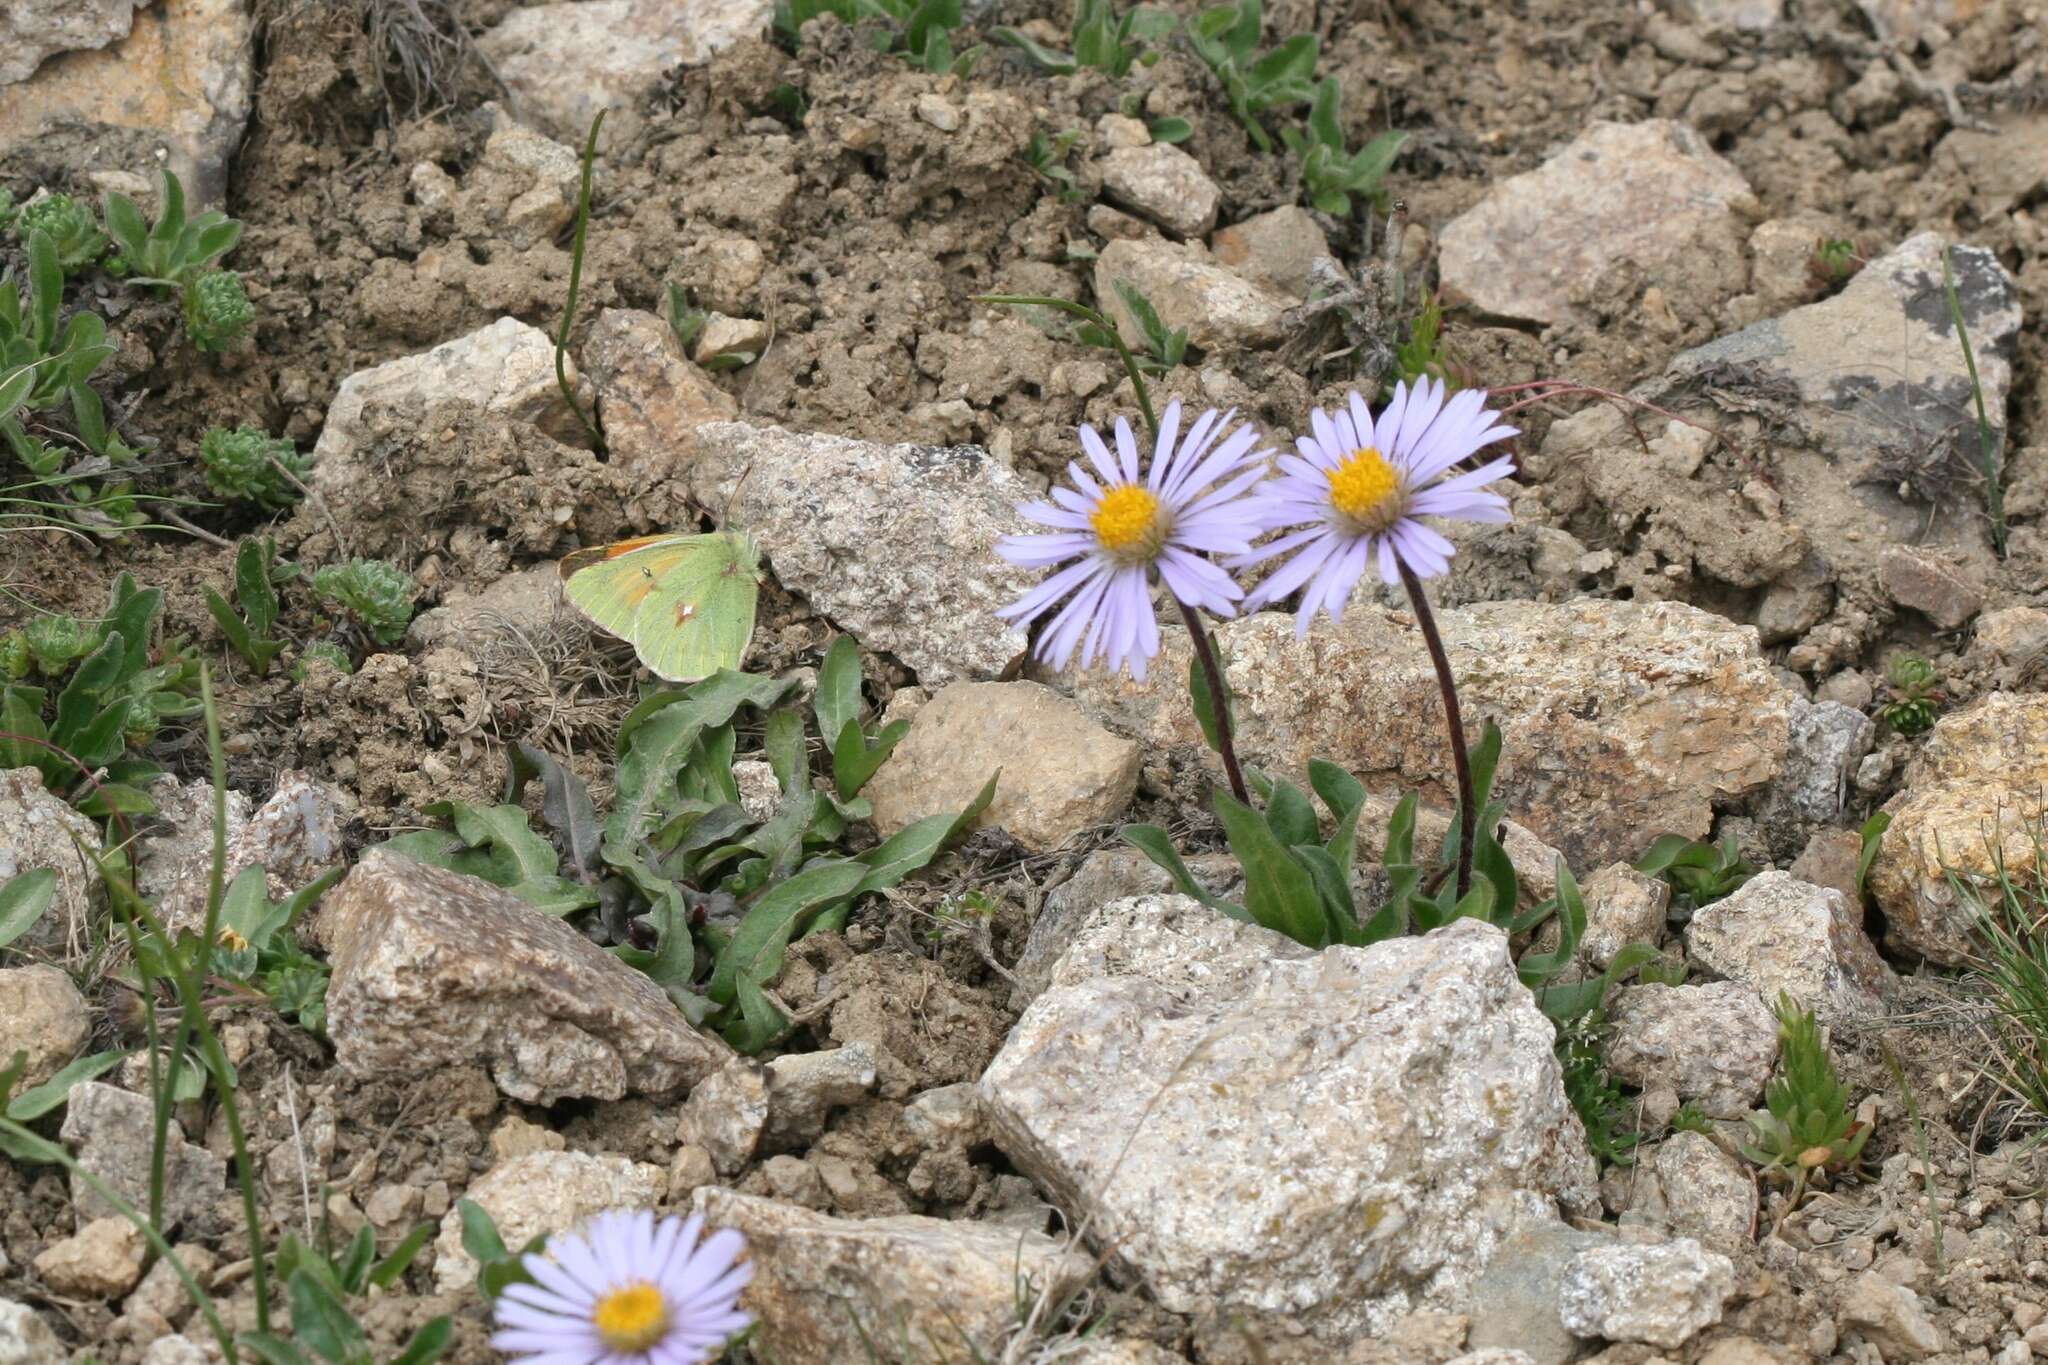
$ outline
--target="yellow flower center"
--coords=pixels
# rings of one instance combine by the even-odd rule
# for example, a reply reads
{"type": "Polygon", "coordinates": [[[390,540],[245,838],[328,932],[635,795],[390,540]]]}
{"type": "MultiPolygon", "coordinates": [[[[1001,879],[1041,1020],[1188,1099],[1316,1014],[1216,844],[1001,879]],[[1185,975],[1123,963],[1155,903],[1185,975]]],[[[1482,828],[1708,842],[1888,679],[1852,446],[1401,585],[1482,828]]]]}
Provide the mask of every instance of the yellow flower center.
{"type": "Polygon", "coordinates": [[[1405,491],[1399,474],[1376,448],[1366,447],[1354,451],[1334,470],[1327,472],[1332,506],[1353,529],[1360,532],[1383,531],[1398,519],[1406,503],[1405,491]]]}
{"type": "Polygon", "coordinates": [[[1164,542],[1168,526],[1157,497],[1144,487],[1126,484],[1109,488],[1089,520],[1104,548],[1117,558],[1131,563],[1145,563],[1156,557],[1164,542]]]}
{"type": "Polygon", "coordinates": [[[668,1306],[656,1286],[642,1282],[616,1290],[602,1298],[597,1305],[592,1320],[601,1341],[610,1349],[622,1352],[645,1351],[659,1342],[669,1326],[668,1306]]]}

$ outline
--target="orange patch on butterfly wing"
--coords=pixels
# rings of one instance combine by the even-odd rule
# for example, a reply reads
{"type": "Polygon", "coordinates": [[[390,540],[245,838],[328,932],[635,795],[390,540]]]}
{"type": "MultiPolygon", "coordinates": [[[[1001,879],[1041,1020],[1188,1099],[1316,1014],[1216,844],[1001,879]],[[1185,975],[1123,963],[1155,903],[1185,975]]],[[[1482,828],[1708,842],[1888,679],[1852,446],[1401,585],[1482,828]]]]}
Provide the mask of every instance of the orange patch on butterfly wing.
{"type": "Polygon", "coordinates": [[[598,546],[579,549],[564,556],[559,563],[559,575],[564,581],[583,569],[677,538],[672,535],[649,535],[598,546]]]}
{"type": "Polygon", "coordinates": [[[678,628],[686,626],[697,611],[695,603],[678,602],[675,607],[675,623],[678,628]]]}

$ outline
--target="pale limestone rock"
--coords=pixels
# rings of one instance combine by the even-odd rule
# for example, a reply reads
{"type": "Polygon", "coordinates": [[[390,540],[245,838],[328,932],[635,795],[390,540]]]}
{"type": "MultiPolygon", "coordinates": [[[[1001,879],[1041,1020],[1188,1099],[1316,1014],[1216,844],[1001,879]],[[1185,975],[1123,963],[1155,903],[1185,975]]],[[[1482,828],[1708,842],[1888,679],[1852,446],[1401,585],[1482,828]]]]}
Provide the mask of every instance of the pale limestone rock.
{"type": "Polygon", "coordinates": [[[1948,877],[1949,869],[1978,886],[1986,885],[2000,859],[2010,876],[2023,881],[2034,874],[2038,847],[2036,836],[2048,787],[2048,694],[1994,692],[1963,709],[1941,717],[1908,767],[1903,791],[1884,807],[1893,815],[1869,874],[1869,889],[1886,914],[1890,938],[1905,948],[1945,965],[1963,965],[1974,954],[1975,906],[1957,894],[1948,877]]]}
{"type": "Polygon", "coordinates": [[[497,237],[519,251],[550,242],[574,218],[580,190],[580,159],[577,151],[503,115],[495,105],[486,105],[486,113],[496,114],[495,125],[480,157],[463,177],[456,207],[456,223],[465,235],[497,237]]]}
{"type": "Polygon", "coordinates": [[[929,688],[961,678],[992,678],[1026,648],[1025,631],[996,620],[992,611],[1019,598],[1037,582],[1039,573],[1009,565],[992,552],[998,538],[1029,529],[1014,508],[1037,493],[1006,466],[980,447],[890,445],[734,423],[715,423],[697,428],[698,453],[685,475],[691,494],[758,538],[777,581],[872,650],[896,656],[929,688]]]}
{"type": "MultiPolygon", "coordinates": [[[[285,900],[342,860],[344,849],[341,827],[346,818],[345,796],[301,770],[281,772],[271,797],[253,811],[248,796],[230,789],[224,801],[225,852],[224,883],[230,883],[249,867],[264,867],[267,894],[273,902],[285,900]]],[[[199,778],[184,784],[166,775],[149,789],[168,831],[140,839],[138,887],[172,932],[203,926],[211,878],[213,839],[213,794],[210,782],[199,778]]]]}
{"type": "Polygon", "coordinates": [[[1199,243],[1178,244],[1159,239],[1111,239],[1098,258],[1093,276],[1100,308],[1116,323],[1127,345],[1145,347],[1145,335],[1113,287],[1118,279],[1135,286],[1146,296],[1166,328],[1186,328],[1192,345],[1201,349],[1254,349],[1274,345],[1283,338],[1282,320],[1290,300],[1214,261],[1199,243]]]}
{"type": "Polygon", "coordinates": [[[136,11],[150,0],[18,0],[0,11],[0,87],[24,80],[33,74],[44,59],[60,53],[101,48],[127,35],[133,26],[136,11]]]}
{"type": "MultiPolygon", "coordinates": [[[[359,484],[382,478],[381,473],[363,465],[364,446],[370,435],[363,421],[365,406],[374,403],[424,410],[434,402],[449,399],[513,420],[566,434],[576,423],[566,407],[555,376],[553,343],[544,331],[507,316],[465,337],[349,375],[339,386],[314,449],[313,488],[331,499],[349,499],[359,484]]],[[[567,372],[575,384],[573,366],[567,372]]]]}
{"type": "Polygon", "coordinates": [[[597,391],[597,406],[611,459],[637,483],[660,484],[684,472],[694,454],[697,430],[707,423],[728,421],[738,415],[738,405],[699,368],[685,359],[671,326],[655,314],[634,310],[607,309],[598,316],[582,354],[597,391]]]}
{"type": "Polygon", "coordinates": [[[885,836],[927,816],[958,812],[1000,770],[994,799],[976,825],[1003,827],[1027,849],[1052,849],[1082,830],[1117,820],[1135,793],[1141,755],[1137,744],[1107,732],[1074,702],[1035,682],[958,683],[943,688],[918,712],[908,733],[863,792],[874,804],[874,824],[885,836]]]}
{"type": "Polygon", "coordinates": [[[1666,931],[1671,886],[1662,879],[1645,875],[1626,862],[1616,862],[1592,874],[1580,884],[1588,922],[1578,952],[1596,968],[1604,969],[1623,949],[1634,943],[1660,948],[1666,931]]]}
{"type": "Polygon", "coordinates": [[[1575,1256],[1566,1271],[1558,1305],[1563,1325],[1580,1336],[1676,1348],[1721,1319],[1724,1303],[1735,1290],[1734,1265],[1727,1256],[1704,1249],[1695,1239],[1684,1238],[1659,1246],[1624,1245],[1586,1249],[1575,1256]]]}
{"type": "Polygon", "coordinates": [[[107,1301],[125,1295],[141,1278],[145,1244],[141,1232],[125,1218],[111,1215],[86,1223],[76,1234],[52,1244],[34,1259],[33,1266],[40,1279],[58,1294],[107,1301]]]}
{"type": "Polygon", "coordinates": [[[1793,701],[1785,766],[1764,802],[1764,811],[1781,811],[1792,820],[1808,824],[1832,821],[1841,816],[1853,775],[1875,740],[1876,723],[1859,710],[1835,701],[1810,702],[1796,696],[1793,701]]]}
{"type": "Polygon", "coordinates": [[[90,1036],[91,1020],[85,1001],[68,975],[49,965],[34,965],[0,970],[0,1068],[19,1052],[26,1055],[26,1068],[16,1083],[16,1093],[46,1081],[79,1052],[90,1036]]]}
{"type": "Polygon", "coordinates": [[[33,766],[0,771],[0,885],[32,869],[51,868],[57,872],[57,885],[50,905],[35,924],[8,945],[12,952],[55,956],[84,953],[101,879],[94,857],[102,847],[96,826],[62,799],[45,790],[41,773],[33,766]]]}
{"type": "Polygon", "coordinates": [[[1321,1337],[1341,1340],[1378,1329],[1415,1306],[1456,1308],[1503,1232],[1519,1219],[1555,1216],[1556,1203],[1591,1208],[1594,1170],[1556,1069],[1550,1028],[1517,978],[1499,931],[1468,920],[1428,936],[1317,952],[1179,897],[1142,896],[1104,906],[1071,944],[980,1083],[995,1141],[1171,1312],[1288,1315],[1321,1337]]]}
{"type": "Polygon", "coordinates": [[[937,1359],[994,1358],[1016,1326],[1019,1298],[1049,1291],[1055,1302],[1090,1277],[1093,1260],[1040,1232],[1004,1228],[972,1220],[943,1220],[919,1216],[843,1219],[714,1186],[695,1190],[691,1207],[713,1227],[736,1229],[744,1235],[755,1272],[739,1303],[761,1322],[757,1342],[764,1355],[794,1365],[865,1359],[867,1342],[926,1342],[937,1359]]]}
{"type": "Polygon", "coordinates": [[[1841,1330],[1878,1348],[1886,1361],[1915,1361],[1944,1350],[1945,1337],[1912,1287],[1890,1281],[1879,1271],[1871,1270],[1858,1277],[1843,1296],[1838,1312],[1841,1330]]]}
{"type": "Polygon", "coordinates": [[[1632,124],[1597,122],[1537,169],[1496,183],[1480,203],[1445,226],[1440,237],[1444,289],[1487,313],[1538,323],[1556,323],[1574,315],[1572,292],[1601,278],[1622,260],[1634,261],[1653,278],[1681,263],[1714,265],[1724,277],[1725,295],[1732,296],[1746,284],[1746,218],[1755,203],[1744,177],[1688,125],[1655,118],[1632,124]]]}
{"type": "MultiPolygon", "coordinates": [[[[471,1184],[465,1195],[491,1215],[507,1248],[517,1249],[535,1236],[574,1232],[593,1215],[610,1210],[652,1208],[667,1186],[667,1173],[658,1167],[609,1153],[595,1154],[577,1151],[536,1151],[497,1164],[471,1184]]],[[[466,1290],[477,1281],[479,1266],[462,1247],[460,1210],[450,1209],[443,1218],[436,1243],[435,1280],[438,1293],[449,1294],[466,1290]]]]}
{"type": "Polygon", "coordinates": [[[1759,873],[1733,893],[1698,910],[1686,928],[1690,956],[1710,970],[1752,987],[1774,1006],[1782,991],[1826,1022],[1880,1014],[1897,980],[1862,931],[1860,910],[1838,891],[1798,881],[1782,871],[1759,873]]]}
{"type": "Polygon", "coordinates": [[[1214,259],[1243,276],[1297,301],[1306,298],[1311,284],[1311,268],[1317,258],[1331,255],[1327,239],[1311,213],[1295,204],[1264,212],[1216,231],[1209,242],[1214,259]]]}
{"type": "MultiPolygon", "coordinates": [[[[71,1088],[59,1134],[82,1170],[96,1178],[133,1206],[147,1208],[149,1203],[154,1105],[151,1097],[101,1082],[85,1082],[71,1088]]],[[[160,1230],[168,1234],[186,1221],[207,1211],[225,1190],[226,1166],[224,1158],[187,1141],[175,1116],[169,1123],[165,1172],[164,1214],[160,1230]]],[[[114,1214],[114,1207],[74,1174],[69,1187],[79,1224],[114,1214]]]]}
{"type": "Polygon", "coordinates": [[[1181,238],[1199,238],[1214,225],[1222,193],[1192,155],[1169,143],[1114,148],[1101,161],[1102,184],[1110,198],[1142,214],[1181,238]]]}
{"type": "Polygon", "coordinates": [[[766,348],[772,335],[771,324],[759,319],[732,317],[713,313],[707,319],[694,348],[692,358],[701,366],[728,355],[758,357],[766,348]]]}
{"type": "Polygon", "coordinates": [[[1615,993],[1609,1009],[1613,1026],[1606,1057],[1616,1078],[1640,1090],[1668,1084],[1682,1100],[1695,1101],[1708,1116],[1734,1120],[1753,1110],[1775,1065],[1778,1051],[1777,1021],[1755,988],[1738,980],[1675,986],[1652,984],[1627,987],[1615,993]]]}
{"type": "Polygon", "coordinates": [[[542,1105],[571,1095],[615,1100],[629,1093],[660,1093],[695,1084],[721,1067],[732,1054],[720,1040],[696,1032],[656,984],[568,926],[485,882],[372,849],[323,900],[318,927],[334,968],[328,994],[329,1028],[341,1067],[355,1076],[413,1074],[448,1065],[484,1063],[506,1095],[542,1105]]]}
{"type": "MultiPolygon", "coordinates": [[[[54,135],[87,131],[100,134],[129,171],[146,173],[152,182],[159,163],[178,173],[193,211],[220,203],[226,192],[230,160],[240,143],[252,106],[254,21],[249,0],[162,0],[136,10],[124,37],[90,50],[70,51],[43,61],[30,78],[0,85],[0,156],[46,141],[54,135]]],[[[0,53],[11,47],[0,28],[0,53]]]]}
{"type": "Polygon", "coordinates": [[[515,9],[478,39],[478,46],[508,90],[516,107],[556,137],[580,142],[599,110],[612,110],[604,130],[607,145],[617,146],[638,118],[638,106],[677,67],[700,67],[719,51],[743,39],[766,34],[773,17],[769,0],[587,0],[583,3],[550,3],[515,9]]]}
{"type": "MultiPolygon", "coordinates": [[[[1778,773],[1786,753],[1792,697],[1760,655],[1753,630],[1684,604],[1581,600],[1567,603],[1496,602],[1440,611],[1439,625],[1460,686],[1470,739],[1477,743],[1481,718],[1495,719],[1505,733],[1497,792],[1515,818],[1579,866],[1638,857],[1653,832],[1707,835],[1714,808],[1760,789],[1778,773]]],[[[1452,804],[1437,680],[1419,633],[1404,614],[1358,603],[1335,625],[1322,621],[1306,640],[1297,640],[1291,616],[1267,611],[1222,624],[1215,632],[1237,708],[1239,753],[1247,761],[1301,781],[1312,757],[1337,762],[1375,791],[1393,793],[1420,786],[1426,802],[1452,804]]],[[[1155,749],[1201,743],[1183,688],[1190,652],[1184,629],[1164,626],[1162,651],[1145,683],[1097,672],[1074,677],[1074,695],[1116,729],[1155,749]]]]}
{"type": "Polygon", "coordinates": [[[60,1343],[51,1328],[28,1306],[10,1299],[0,1298],[0,1365],[62,1365],[70,1359],[69,1353],[60,1343]]]}
{"type": "Polygon", "coordinates": [[[728,1177],[738,1174],[753,1158],[769,1117],[769,1079],[764,1067],[742,1058],[695,1085],[684,1107],[677,1134],[680,1142],[705,1149],[719,1174],[728,1177]]]}
{"type": "Polygon", "coordinates": [[[821,1135],[833,1110],[859,1102],[874,1089],[877,1079],[877,1062],[873,1048],[865,1042],[854,1042],[842,1047],[815,1052],[786,1054],[767,1062],[769,1116],[761,1141],[770,1150],[799,1148],[821,1135]]]}
{"type": "MultiPolygon", "coordinates": [[[[1172,877],[1138,849],[1119,844],[1094,851],[1067,879],[1046,896],[1014,966],[1011,1008],[1021,1011],[1043,992],[1060,957],[1098,910],[1110,902],[1136,896],[1165,895],[1174,891],[1172,877]]],[[[1197,881],[1214,895],[1235,901],[1242,896],[1242,873],[1233,857],[1222,853],[1193,855],[1185,859],[1197,881]]]]}

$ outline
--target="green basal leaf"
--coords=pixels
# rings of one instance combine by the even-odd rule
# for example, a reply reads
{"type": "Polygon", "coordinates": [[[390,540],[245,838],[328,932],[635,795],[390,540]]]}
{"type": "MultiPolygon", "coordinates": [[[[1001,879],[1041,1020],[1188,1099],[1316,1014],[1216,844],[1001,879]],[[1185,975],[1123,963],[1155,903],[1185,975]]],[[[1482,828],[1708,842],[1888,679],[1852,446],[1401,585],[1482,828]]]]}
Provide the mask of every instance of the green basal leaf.
{"type": "Polygon", "coordinates": [[[366,1335],[346,1306],[319,1276],[303,1265],[286,1280],[294,1334],[320,1356],[334,1362],[348,1361],[352,1352],[366,1343],[366,1335]]]}
{"type": "Polygon", "coordinates": [[[862,895],[896,885],[906,876],[928,864],[948,843],[971,827],[992,801],[1001,774],[999,769],[988,781],[970,804],[952,817],[937,815],[919,820],[861,855],[856,860],[868,869],[854,894],[862,895]]]}
{"type": "Polygon", "coordinates": [[[758,983],[771,980],[780,968],[784,946],[795,934],[804,917],[834,901],[851,896],[870,872],[866,865],[843,859],[821,860],[768,890],[748,909],[725,951],[720,953],[706,992],[715,1003],[728,1004],[735,1000],[736,982],[743,977],[758,983]]]}
{"type": "Polygon", "coordinates": [[[820,735],[828,737],[840,736],[848,723],[857,723],[863,708],[861,691],[862,679],[859,647],[851,636],[841,635],[833,641],[820,667],[813,702],[813,708],[820,735]]]}
{"type": "Polygon", "coordinates": [[[33,926],[53,902],[58,882],[58,874],[54,868],[37,868],[17,875],[0,884],[0,949],[19,938],[33,926]]]}
{"type": "Polygon", "coordinates": [[[1324,847],[1309,842],[1292,847],[1293,855],[1311,874],[1326,916],[1325,938],[1328,943],[1356,944],[1361,934],[1346,868],[1338,863],[1324,847]]]}
{"type": "Polygon", "coordinates": [[[1314,808],[1304,793],[1285,780],[1276,780],[1272,786],[1265,813],[1266,822],[1275,840],[1285,846],[1319,843],[1319,827],[1314,808]]]}
{"type": "Polygon", "coordinates": [[[808,766],[803,719],[797,710],[785,707],[769,712],[764,724],[763,746],[780,788],[785,794],[805,787],[808,766]]]}
{"type": "Polygon", "coordinates": [[[435,1223],[422,1223],[413,1228],[391,1251],[369,1268],[366,1278],[368,1285],[386,1289],[397,1283],[422,1248],[438,1229],[435,1223]]]}
{"type": "Polygon", "coordinates": [[[47,1080],[14,1096],[4,1107],[5,1117],[23,1123],[39,1119],[62,1105],[75,1085],[94,1079],[118,1065],[127,1055],[124,1051],[115,1050],[93,1054],[73,1060],[47,1080]]]}
{"type": "Polygon", "coordinates": [[[1129,824],[1118,829],[1119,837],[1143,853],[1172,878],[1177,891],[1242,922],[1255,922],[1250,912],[1242,906],[1222,900],[1211,893],[1194,878],[1164,829],[1151,824],[1129,824]]]}
{"type": "Polygon", "coordinates": [[[526,783],[537,777],[543,782],[542,819],[561,839],[572,869],[585,873],[594,873],[600,868],[599,851],[602,829],[585,783],[547,752],[521,740],[507,749],[508,779],[505,803],[517,807],[526,783]]]}
{"type": "Polygon", "coordinates": [[[390,1365],[430,1365],[444,1354],[452,1340],[453,1332],[452,1318],[444,1314],[433,1319],[419,1329],[401,1351],[392,1360],[390,1365]]]}
{"type": "Polygon", "coordinates": [[[459,837],[473,848],[490,849],[495,874],[489,879],[501,886],[511,888],[527,882],[556,877],[559,858],[552,844],[531,829],[524,809],[514,804],[480,808],[454,801],[440,801],[424,807],[425,814],[450,821],[459,837]]]}
{"type": "Polygon", "coordinates": [[[1264,818],[1220,789],[1212,793],[1212,807],[1224,828],[1230,848],[1243,868],[1246,882],[1246,907],[1256,922],[1311,947],[1325,946],[1326,917],[1312,876],[1275,837],[1264,818]]]}

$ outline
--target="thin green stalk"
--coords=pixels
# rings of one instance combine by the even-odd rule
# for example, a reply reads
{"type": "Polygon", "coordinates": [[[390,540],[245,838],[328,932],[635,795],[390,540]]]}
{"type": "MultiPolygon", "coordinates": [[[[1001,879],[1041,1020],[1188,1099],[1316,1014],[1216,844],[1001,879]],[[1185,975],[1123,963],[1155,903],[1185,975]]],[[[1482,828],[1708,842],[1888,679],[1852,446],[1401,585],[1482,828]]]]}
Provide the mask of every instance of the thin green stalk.
{"type": "Polygon", "coordinates": [[[575,313],[585,252],[590,205],[593,167],[598,138],[605,112],[601,108],[594,118],[588,133],[581,164],[581,180],[572,246],[570,272],[563,316],[556,339],[554,362],[558,386],[565,400],[599,453],[604,453],[606,448],[602,435],[584,412],[565,371],[565,352],[575,313]]]}
{"type": "Polygon", "coordinates": [[[161,1222],[170,1112],[184,1056],[196,1038],[227,1123],[250,1241],[257,1331],[269,1331],[269,1285],[255,1177],[234,1092],[232,1071],[216,1036],[204,1016],[204,991],[218,932],[225,880],[226,766],[209,666],[201,663],[200,688],[210,758],[213,793],[213,842],[207,906],[194,964],[184,967],[167,932],[133,891],[114,879],[108,881],[110,890],[118,886],[132,899],[127,909],[163,947],[162,956],[171,973],[181,1006],[179,1021],[156,1100],[152,1139],[151,1184],[151,1220],[161,1222]]]}
{"type": "Polygon", "coordinates": [[[170,1262],[196,1307],[206,1320],[229,1365],[234,1365],[239,1359],[234,1343],[214,1308],[211,1299],[154,1224],[98,1177],[78,1164],[62,1147],[43,1138],[19,1123],[0,1115],[0,1131],[35,1153],[37,1159],[60,1165],[113,1207],[118,1215],[137,1228],[156,1255],[170,1262]]]}
{"type": "Polygon", "coordinates": [[[1950,248],[1942,252],[1943,284],[1951,317],[1957,333],[1971,383],[1977,421],[1979,447],[1986,480],[1985,498],[1995,550],[2002,559],[2007,553],[2007,535],[2001,481],[2001,466],[1992,427],[1989,422],[1981,382],[1953,274],[1950,248]]]}
{"type": "Polygon", "coordinates": [[[1012,306],[1044,306],[1068,313],[1096,326],[1109,338],[1118,354],[1131,381],[1149,431],[1156,441],[1159,430],[1159,423],[1151,403],[1147,386],[1135,355],[1121,338],[1120,332],[1113,322],[1102,313],[1077,302],[1045,296],[985,295],[975,297],[975,302],[1012,306]]]}
{"type": "Polygon", "coordinates": [[[1932,1233],[1936,1279],[1945,1278],[1944,1226],[1938,1197],[1936,1193],[1930,1143],[1926,1125],[1920,1114],[1912,1089],[1902,1066],[1887,1046],[1882,1049],[1883,1059],[1900,1087],[1909,1118],[1915,1129],[1923,1170],[1924,1184],[1932,1233]]]}

